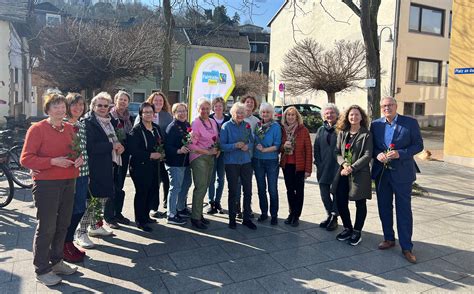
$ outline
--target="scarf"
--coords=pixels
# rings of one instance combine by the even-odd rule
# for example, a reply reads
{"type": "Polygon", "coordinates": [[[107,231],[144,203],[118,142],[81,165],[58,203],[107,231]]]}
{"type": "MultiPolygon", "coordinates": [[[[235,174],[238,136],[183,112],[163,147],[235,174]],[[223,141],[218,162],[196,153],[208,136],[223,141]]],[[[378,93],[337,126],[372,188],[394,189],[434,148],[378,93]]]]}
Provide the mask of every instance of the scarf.
{"type": "Polygon", "coordinates": [[[123,128],[126,134],[130,133],[130,132],[132,128],[132,123],[130,120],[130,115],[128,109],[125,109],[121,115],[117,110],[115,106],[110,110],[110,113],[114,118],[119,119],[122,123],[123,121],[123,128]]]}
{"type": "MultiPolygon", "coordinates": [[[[119,141],[116,135],[115,130],[112,124],[111,123],[111,118],[110,116],[104,117],[100,117],[96,115],[97,120],[102,128],[106,134],[109,141],[113,144],[119,142],[119,141]]],[[[123,165],[122,164],[121,156],[113,149],[112,152],[112,161],[118,165],[119,166],[123,165]]]]}
{"type": "Polygon", "coordinates": [[[272,119],[265,123],[263,123],[263,120],[257,123],[257,125],[255,129],[255,133],[262,141],[267,132],[270,128],[274,121],[272,119]]]}
{"type": "Polygon", "coordinates": [[[287,135],[287,140],[292,142],[295,137],[295,132],[297,128],[298,124],[296,121],[292,124],[291,125],[286,122],[284,125],[284,128],[287,135]]]}
{"type": "Polygon", "coordinates": [[[330,145],[331,143],[331,138],[332,134],[335,130],[335,126],[330,126],[328,122],[326,121],[324,121],[323,125],[325,129],[328,133],[326,139],[327,144],[330,145]]]}

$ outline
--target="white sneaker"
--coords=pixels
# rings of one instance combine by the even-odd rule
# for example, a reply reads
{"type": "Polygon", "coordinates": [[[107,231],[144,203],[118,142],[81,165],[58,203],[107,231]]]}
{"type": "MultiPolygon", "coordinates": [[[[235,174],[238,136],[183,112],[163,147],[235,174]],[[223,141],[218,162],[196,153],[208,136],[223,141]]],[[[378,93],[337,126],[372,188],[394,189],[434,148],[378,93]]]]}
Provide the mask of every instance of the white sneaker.
{"type": "Polygon", "coordinates": [[[89,236],[93,237],[104,236],[109,236],[113,234],[113,232],[112,230],[108,230],[103,227],[105,226],[98,227],[100,228],[94,229],[90,228],[88,232],[89,236]]]}
{"type": "Polygon", "coordinates": [[[64,262],[62,259],[61,261],[56,264],[52,267],[52,272],[57,275],[69,275],[74,274],[77,270],[79,268],[75,267],[72,267],[65,263],[64,262]]]}
{"type": "Polygon", "coordinates": [[[53,286],[58,284],[61,283],[62,279],[62,278],[55,274],[55,273],[51,271],[47,273],[40,275],[36,275],[36,281],[43,284],[47,286],[53,286]]]}
{"type": "Polygon", "coordinates": [[[78,245],[83,248],[87,249],[94,248],[95,246],[95,244],[90,239],[87,234],[81,234],[77,236],[75,240],[77,244],[78,245]]]}

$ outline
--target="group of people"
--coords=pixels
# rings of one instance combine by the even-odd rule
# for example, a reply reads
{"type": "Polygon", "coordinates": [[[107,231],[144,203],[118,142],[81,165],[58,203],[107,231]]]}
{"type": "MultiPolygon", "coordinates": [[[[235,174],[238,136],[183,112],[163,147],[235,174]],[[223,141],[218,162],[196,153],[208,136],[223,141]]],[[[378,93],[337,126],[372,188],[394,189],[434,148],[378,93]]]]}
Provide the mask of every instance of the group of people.
{"type": "Polygon", "coordinates": [[[21,158],[21,164],[32,170],[34,198],[38,221],[33,246],[34,263],[37,280],[46,285],[59,284],[62,275],[72,274],[78,269],[63,262],[81,262],[85,255],[85,249],[95,247],[89,236],[107,236],[131,221],[122,214],[125,196],[124,183],[128,171],[135,187],[134,218],[137,228],[149,233],[160,214],[159,185],[163,184],[162,207],[166,209],[167,224],[184,225],[189,220],[195,229],[204,230],[211,224],[202,211],[207,193],[209,206],[207,214],[224,213],[221,202],[225,180],[227,180],[229,229],[236,229],[238,217],[242,219],[242,225],[253,230],[258,228],[252,220],[252,175],[255,174],[260,212],[257,222],[270,221],[270,225],[277,225],[279,208],[278,179],[280,167],[283,173],[290,213],[283,223],[297,227],[303,208],[305,180],[312,174],[313,154],[321,195],[328,217],[319,225],[328,230],[336,230],[339,215],[345,228],[336,237],[355,246],[362,240],[361,233],[367,212],[366,200],[371,198],[371,173],[370,164],[373,159],[372,176],[376,181],[379,209],[385,239],[378,248],[387,249],[395,245],[392,204],[395,193],[399,239],[404,255],[415,263],[411,242],[412,226],[410,194],[415,175],[413,155],[422,150],[423,145],[416,120],[396,114],[396,100],[390,97],[382,100],[383,118],[372,122],[370,130],[367,116],[362,108],[353,104],[341,117],[335,104],[327,104],[322,111],[324,124],[317,132],[313,150],[308,129],[304,126],[301,114],[292,106],[284,111],[281,123],[274,121],[274,107],[267,103],[258,104],[254,94],[245,95],[230,108],[230,115],[225,113],[226,103],[220,96],[212,100],[200,99],[197,104],[198,116],[188,123],[188,105],[177,102],[171,107],[163,92],[154,92],[141,104],[137,117],[133,118],[127,110],[131,95],[121,90],[113,98],[104,91],[93,97],[87,112],[85,99],[79,93],[70,93],[65,97],[59,92],[48,92],[44,98],[44,108],[47,118],[31,126],[27,134],[21,158]],[[356,218],[353,226],[348,207],[349,199],[356,202],[356,218]],[[186,203],[192,182],[192,209],[188,209],[186,203]]]}

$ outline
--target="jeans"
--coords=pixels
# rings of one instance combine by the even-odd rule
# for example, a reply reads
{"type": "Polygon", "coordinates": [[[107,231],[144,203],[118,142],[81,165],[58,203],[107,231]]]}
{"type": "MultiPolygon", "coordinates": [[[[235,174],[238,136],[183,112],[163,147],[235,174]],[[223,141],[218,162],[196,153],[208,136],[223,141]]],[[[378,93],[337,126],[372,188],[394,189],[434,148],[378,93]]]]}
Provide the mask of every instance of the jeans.
{"type": "Polygon", "coordinates": [[[73,209],[70,225],[69,225],[65,240],[67,242],[72,242],[74,238],[74,234],[78,225],[81,220],[83,215],[86,210],[86,203],[88,191],[88,184],[89,176],[83,176],[76,179],[74,200],[73,209]]]}
{"type": "Polygon", "coordinates": [[[356,200],[356,217],[354,227],[352,224],[349,207],[348,208],[349,200],[349,189],[348,176],[341,176],[337,187],[336,194],[336,199],[338,208],[343,225],[346,229],[361,231],[363,227],[367,214],[366,199],[356,200]]]}
{"type": "Polygon", "coordinates": [[[194,185],[192,204],[192,219],[197,220],[201,220],[202,216],[203,208],[203,201],[209,186],[212,172],[214,167],[214,156],[208,155],[201,155],[190,163],[191,166],[194,185]]]}
{"type": "Polygon", "coordinates": [[[236,215],[236,201],[240,192],[238,186],[239,178],[242,185],[244,197],[243,202],[243,221],[250,220],[251,207],[252,187],[252,167],[251,163],[247,163],[243,164],[225,164],[225,171],[228,184],[228,198],[229,218],[231,221],[235,221],[236,215]]]}
{"type": "Polygon", "coordinates": [[[279,166],[278,159],[261,159],[253,158],[252,163],[254,171],[258,189],[259,203],[262,215],[268,215],[267,183],[268,181],[268,193],[270,197],[270,213],[272,217],[278,217],[279,199],[278,192],[277,183],[279,172],[279,166]]]}
{"type": "Polygon", "coordinates": [[[337,217],[338,213],[336,197],[335,196],[331,197],[330,188],[330,184],[325,184],[319,183],[320,192],[322,201],[328,216],[332,214],[336,215],[337,217]]]}
{"type": "Polygon", "coordinates": [[[168,195],[168,202],[167,211],[168,217],[172,217],[176,216],[177,212],[185,209],[186,205],[187,195],[192,182],[191,177],[191,170],[189,166],[181,167],[177,167],[165,165],[168,172],[169,177],[170,181],[170,189],[168,195]]]}
{"type": "Polygon", "coordinates": [[[212,173],[208,191],[208,198],[210,202],[220,203],[222,196],[224,187],[225,173],[224,157],[222,153],[214,162],[214,168],[212,173]],[[217,176],[217,188],[215,188],[216,180],[217,176]]]}
{"type": "Polygon", "coordinates": [[[305,171],[296,171],[296,164],[286,164],[283,169],[285,184],[287,191],[287,197],[289,205],[289,218],[299,219],[302,212],[304,197],[305,171]]]}

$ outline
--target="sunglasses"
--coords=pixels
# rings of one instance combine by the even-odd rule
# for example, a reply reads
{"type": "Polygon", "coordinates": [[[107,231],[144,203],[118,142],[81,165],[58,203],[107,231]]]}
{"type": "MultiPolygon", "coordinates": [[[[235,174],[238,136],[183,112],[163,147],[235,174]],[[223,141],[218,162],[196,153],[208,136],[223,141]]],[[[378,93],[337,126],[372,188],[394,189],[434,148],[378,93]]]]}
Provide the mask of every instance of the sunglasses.
{"type": "Polygon", "coordinates": [[[110,106],[106,104],[96,104],[96,107],[101,108],[107,108],[110,106]]]}

